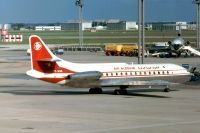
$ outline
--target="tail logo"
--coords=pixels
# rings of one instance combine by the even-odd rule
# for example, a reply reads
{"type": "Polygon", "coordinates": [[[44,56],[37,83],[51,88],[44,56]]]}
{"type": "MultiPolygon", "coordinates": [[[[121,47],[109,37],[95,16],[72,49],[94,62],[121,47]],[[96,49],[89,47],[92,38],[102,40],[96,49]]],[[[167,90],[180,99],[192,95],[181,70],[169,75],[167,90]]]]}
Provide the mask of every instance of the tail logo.
{"type": "Polygon", "coordinates": [[[42,44],[40,42],[36,42],[34,45],[34,49],[37,51],[38,51],[42,48],[42,44]]]}

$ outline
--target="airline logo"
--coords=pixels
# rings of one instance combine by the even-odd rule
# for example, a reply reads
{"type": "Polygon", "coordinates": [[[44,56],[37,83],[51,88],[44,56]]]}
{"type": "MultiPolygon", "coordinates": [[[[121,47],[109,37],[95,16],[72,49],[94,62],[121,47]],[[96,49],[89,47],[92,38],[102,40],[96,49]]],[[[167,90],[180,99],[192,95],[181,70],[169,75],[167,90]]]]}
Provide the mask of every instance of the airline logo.
{"type": "Polygon", "coordinates": [[[40,42],[36,42],[34,45],[34,49],[37,51],[38,51],[42,48],[42,44],[40,42]]]}

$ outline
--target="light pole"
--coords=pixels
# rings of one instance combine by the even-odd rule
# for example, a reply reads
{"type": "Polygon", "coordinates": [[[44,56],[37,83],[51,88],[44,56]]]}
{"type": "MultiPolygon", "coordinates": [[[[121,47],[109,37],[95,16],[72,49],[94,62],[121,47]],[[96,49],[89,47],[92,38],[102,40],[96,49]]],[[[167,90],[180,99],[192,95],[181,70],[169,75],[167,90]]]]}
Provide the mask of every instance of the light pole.
{"type": "Polygon", "coordinates": [[[195,47],[200,48],[200,30],[199,32],[200,28],[200,0],[193,0],[193,3],[197,5],[197,16],[196,23],[197,37],[197,46],[195,47]]]}
{"type": "Polygon", "coordinates": [[[141,0],[138,0],[138,64],[141,64],[141,57],[140,59],[141,55],[141,0]]]}
{"type": "Polygon", "coordinates": [[[78,8],[79,6],[79,45],[81,49],[83,46],[83,32],[82,28],[83,18],[83,0],[76,0],[75,4],[78,8]]]}
{"type": "Polygon", "coordinates": [[[138,0],[138,64],[144,63],[144,59],[145,43],[145,28],[144,23],[145,25],[144,18],[144,0],[138,0]],[[142,60],[140,60],[141,56],[141,45],[142,47],[142,60]]]}
{"type": "Polygon", "coordinates": [[[144,59],[145,45],[145,25],[144,12],[144,0],[141,0],[141,7],[142,21],[142,64],[144,64],[144,59]]]}

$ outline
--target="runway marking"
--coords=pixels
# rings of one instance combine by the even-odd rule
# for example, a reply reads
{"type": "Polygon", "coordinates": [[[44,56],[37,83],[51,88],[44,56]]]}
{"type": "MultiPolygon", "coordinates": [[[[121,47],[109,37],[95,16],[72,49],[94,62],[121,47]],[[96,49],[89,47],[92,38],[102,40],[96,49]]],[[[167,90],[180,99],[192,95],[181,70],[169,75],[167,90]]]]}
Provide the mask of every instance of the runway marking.
{"type": "Polygon", "coordinates": [[[120,127],[113,128],[103,129],[95,130],[85,131],[81,131],[81,133],[89,133],[104,132],[114,131],[121,130],[127,130],[134,129],[147,128],[158,127],[173,126],[180,125],[195,124],[200,123],[200,120],[197,121],[183,122],[165,123],[156,124],[146,125],[136,126],[120,127]]]}

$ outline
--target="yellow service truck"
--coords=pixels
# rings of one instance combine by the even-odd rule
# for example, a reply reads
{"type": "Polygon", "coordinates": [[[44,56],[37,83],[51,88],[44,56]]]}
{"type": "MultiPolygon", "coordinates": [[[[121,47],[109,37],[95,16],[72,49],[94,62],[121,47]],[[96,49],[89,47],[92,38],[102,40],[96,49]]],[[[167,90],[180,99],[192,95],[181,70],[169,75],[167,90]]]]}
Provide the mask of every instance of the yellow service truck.
{"type": "Polygon", "coordinates": [[[106,44],[105,47],[105,54],[108,56],[112,55],[113,56],[119,56],[121,53],[123,45],[117,44],[118,45],[114,44],[106,44]]]}
{"type": "Polygon", "coordinates": [[[106,44],[105,47],[105,54],[108,56],[112,55],[113,56],[120,56],[118,55],[123,56],[137,56],[138,54],[138,45],[136,44],[116,44],[112,43],[114,44],[108,43],[110,44],[106,44]]]}
{"type": "Polygon", "coordinates": [[[138,45],[136,44],[126,44],[124,45],[123,45],[121,53],[121,55],[130,56],[137,56],[138,54],[138,45]]]}

